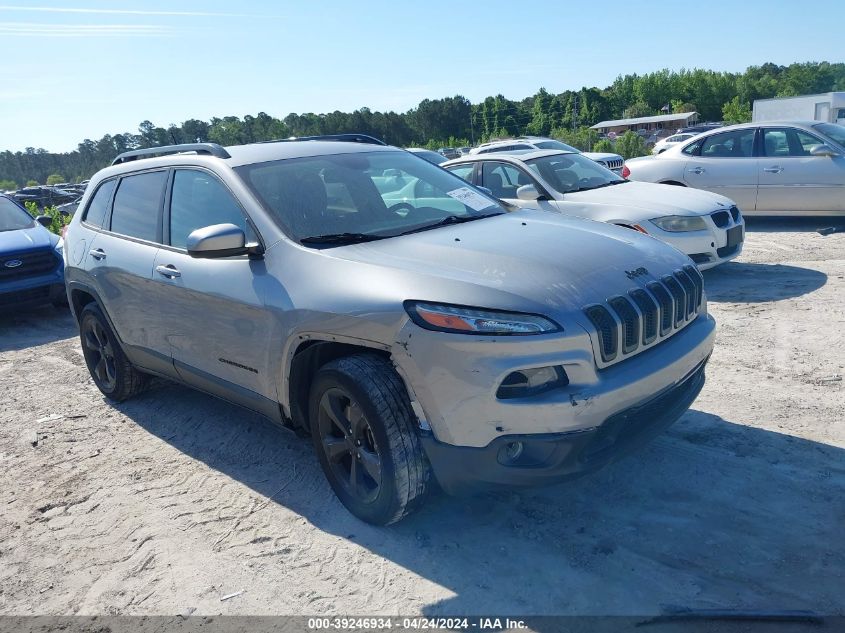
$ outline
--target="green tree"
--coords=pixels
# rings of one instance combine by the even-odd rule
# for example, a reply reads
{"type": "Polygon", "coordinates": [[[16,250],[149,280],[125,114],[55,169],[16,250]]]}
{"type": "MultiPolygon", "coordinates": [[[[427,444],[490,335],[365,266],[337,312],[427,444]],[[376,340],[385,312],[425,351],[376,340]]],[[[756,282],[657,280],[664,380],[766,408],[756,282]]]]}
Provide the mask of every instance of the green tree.
{"type": "Polygon", "coordinates": [[[51,223],[47,228],[52,232],[58,235],[62,235],[62,230],[71,220],[71,216],[62,214],[56,206],[45,207],[41,209],[33,202],[26,201],[24,205],[26,209],[33,217],[37,217],[42,214],[50,217],[51,223]]]}
{"type": "Polygon", "coordinates": [[[741,102],[739,96],[735,96],[729,101],[724,104],[722,110],[722,117],[725,122],[731,124],[750,122],[752,115],[751,106],[746,102],[741,102]]]}
{"type": "Polygon", "coordinates": [[[697,106],[693,103],[685,102],[681,99],[672,99],[670,103],[671,105],[671,113],[680,113],[697,112],[697,106]]]}
{"type": "Polygon", "coordinates": [[[630,130],[616,140],[616,152],[626,159],[647,155],[648,153],[644,139],[639,135],[630,130]]]}
{"type": "Polygon", "coordinates": [[[9,191],[18,189],[17,183],[11,180],[0,180],[0,191],[9,191]]]}
{"type": "Polygon", "coordinates": [[[46,183],[49,186],[55,185],[60,183],[65,182],[64,177],[60,174],[55,173],[48,176],[46,183]]]}
{"type": "Polygon", "coordinates": [[[647,116],[651,116],[655,114],[655,110],[650,107],[646,102],[638,101],[628,106],[622,113],[622,118],[634,118],[647,116]]]}
{"type": "Polygon", "coordinates": [[[604,138],[605,139],[601,139],[594,144],[592,151],[596,152],[613,153],[616,151],[612,142],[608,139],[604,138]]]}
{"type": "Polygon", "coordinates": [[[35,180],[29,179],[31,180],[27,180],[26,185],[28,187],[33,186],[37,186],[40,184],[35,180]]]}

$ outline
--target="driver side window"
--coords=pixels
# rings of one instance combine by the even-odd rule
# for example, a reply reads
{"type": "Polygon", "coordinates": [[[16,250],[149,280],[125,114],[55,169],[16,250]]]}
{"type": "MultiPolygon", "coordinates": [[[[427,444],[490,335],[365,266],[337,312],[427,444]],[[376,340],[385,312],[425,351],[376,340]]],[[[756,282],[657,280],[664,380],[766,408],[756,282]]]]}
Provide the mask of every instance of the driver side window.
{"type": "Polygon", "coordinates": [[[218,179],[206,172],[195,170],[180,169],[175,171],[170,208],[170,245],[179,248],[186,248],[187,236],[196,229],[211,225],[227,223],[236,225],[245,232],[247,243],[257,241],[257,236],[248,222],[240,206],[229,191],[218,179]]]}
{"type": "Polygon", "coordinates": [[[517,199],[516,190],[524,184],[530,184],[532,181],[517,168],[509,164],[489,161],[485,161],[482,165],[482,180],[483,186],[489,189],[495,197],[503,199],[517,199]]]}

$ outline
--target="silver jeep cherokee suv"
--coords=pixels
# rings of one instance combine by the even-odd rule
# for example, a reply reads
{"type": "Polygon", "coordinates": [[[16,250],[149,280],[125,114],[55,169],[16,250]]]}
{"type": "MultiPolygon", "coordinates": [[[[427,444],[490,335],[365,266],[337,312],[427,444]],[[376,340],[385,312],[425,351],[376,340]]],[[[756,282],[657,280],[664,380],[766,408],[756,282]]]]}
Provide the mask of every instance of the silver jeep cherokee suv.
{"type": "Polygon", "coordinates": [[[706,310],[702,278],[688,257],[654,239],[622,228],[530,210],[510,211],[483,191],[417,156],[360,135],[337,138],[282,141],[224,148],[210,143],[126,152],[94,177],[65,237],[66,283],[88,368],[96,385],[111,400],[120,401],[140,393],[149,374],[170,378],[244,406],[311,437],[321,466],[339,499],[357,517],[376,524],[394,523],[418,505],[436,480],[447,493],[492,486],[546,484],[591,471],[618,458],[676,420],[699,394],[713,343],[714,322],[706,310]]]}

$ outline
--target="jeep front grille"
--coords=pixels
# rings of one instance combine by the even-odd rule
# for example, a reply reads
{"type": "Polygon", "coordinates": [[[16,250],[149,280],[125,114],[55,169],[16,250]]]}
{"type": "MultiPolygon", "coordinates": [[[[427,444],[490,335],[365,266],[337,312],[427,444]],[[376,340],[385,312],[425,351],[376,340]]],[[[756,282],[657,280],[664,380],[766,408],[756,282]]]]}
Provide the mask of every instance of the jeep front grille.
{"type": "Polygon", "coordinates": [[[703,277],[694,266],[687,265],[660,279],[647,284],[645,289],[639,288],[631,289],[626,296],[619,295],[608,298],[605,303],[585,306],[584,313],[597,332],[597,342],[602,362],[607,363],[621,360],[660,342],[671,336],[696,318],[703,304],[703,277]]]}

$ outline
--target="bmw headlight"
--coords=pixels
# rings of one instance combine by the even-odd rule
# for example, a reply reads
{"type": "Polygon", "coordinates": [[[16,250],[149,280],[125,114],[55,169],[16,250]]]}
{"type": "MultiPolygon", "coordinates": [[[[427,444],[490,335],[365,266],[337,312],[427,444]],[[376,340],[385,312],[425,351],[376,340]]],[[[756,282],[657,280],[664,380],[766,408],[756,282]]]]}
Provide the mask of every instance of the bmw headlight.
{"type": "Polygon", "coordinates": [[[561,331],[560,326],[543,316],[531,314],[496,311],[444,304],[439,304],[411,301],[406,301],[405,308],[412,321],[417,325],[425,329],[444,332],[483,335],[527,335],[561,331]]]}
{"type": "Polygon", "coordinates": [[[663,230],[670,232],[684,232],[706,230],[707,226],[703,218],[699,216],[681,216],[673,215],[656,218],[649,220],[654,224],[663,230]]]}

